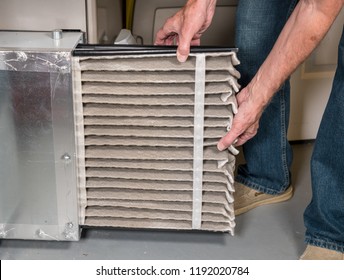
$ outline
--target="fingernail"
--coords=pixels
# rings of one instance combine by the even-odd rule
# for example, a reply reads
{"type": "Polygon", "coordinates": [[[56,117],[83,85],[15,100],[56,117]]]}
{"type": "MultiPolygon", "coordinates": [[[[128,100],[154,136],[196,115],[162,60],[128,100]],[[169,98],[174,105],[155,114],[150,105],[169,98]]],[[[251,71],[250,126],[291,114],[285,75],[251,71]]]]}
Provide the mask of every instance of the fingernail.
{"type": "Polygon", "coordinates": [[[225,150],[226,148],[220,141],[217,146],[218,150],[221,151],[225,150]]]}
{"type": "Polygon", "coordinates": [[[177,57],[178,61],[182,63],[186,61],[187,60],[187,56],[181,55],[178,51],[177,53],[177,57]]]}

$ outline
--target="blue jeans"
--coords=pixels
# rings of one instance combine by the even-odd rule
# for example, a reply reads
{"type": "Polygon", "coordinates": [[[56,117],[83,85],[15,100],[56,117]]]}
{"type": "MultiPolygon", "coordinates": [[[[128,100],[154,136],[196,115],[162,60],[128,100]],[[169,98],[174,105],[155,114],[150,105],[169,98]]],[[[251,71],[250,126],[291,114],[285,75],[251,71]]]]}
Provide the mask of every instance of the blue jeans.
{"type": "MultiPolygon", "coordinates": [[[[235,180],[258,191],[270,194],[279,194],[285,191],[290,184],[290,168],[292,160],[292,150],[287,140],[287,132],[289,121],[290,91],[289,79],[283,85],[280,89],[264,112],[260,120],[259,129],[257,135],[243,146],[243,152],[246,164],[238,166],[238,174],[235,180]]],[[[239,82],[244,87],[250,82],[269,53],[297,2],[296,0],[261,0],[257,1],[249,0],[239,0],[236,16],[236,47],[239,47],[238,57],[241,62],[238,68],[242,76],[239,82]]]]}
{"type": "Polygon", "coordinates": [[[344,253],[344,163],[343,159],[344,155],[344,28],[339,46],[338,57],[338,64],[329,100],[325,109],[317,136],[311,161],[312,195],[312,200],[306,209],[304,216],[304,221],[306,228],[306,243],[313,245],[339,251],[344,253]]]}
{"type": "MultiPolygon", "coordinates": [[[[344,34],[340,40],[338,65],[330,98],[321,123],[317,137],[311,162],[311,169],[313,198],[304,215],[304,221],[306,228],[306,243],[317,246],[344,252],[344,109],[344,34]]],[[[292,151],[287,139],[287,133],[289,117],[289,80],[280,89],[264,112],[260,121],[260,125],[257,135],[243,146],[243,151],[246,163],[239,166],[236,181],[244,184],[256,190],[270,194],[280,194],[290,185],[290,168],[292,160],[292,151]]],[[[242,64],[238,68],[242,75],[240,82],[243,87],[249,83],[270,51],[286,21],[296,4],[297,0],[262,0],[258,1],[246,0],[240,0],[237,11],[236,34],[236,45],[239,49],[238,56],[242,64]]]]}

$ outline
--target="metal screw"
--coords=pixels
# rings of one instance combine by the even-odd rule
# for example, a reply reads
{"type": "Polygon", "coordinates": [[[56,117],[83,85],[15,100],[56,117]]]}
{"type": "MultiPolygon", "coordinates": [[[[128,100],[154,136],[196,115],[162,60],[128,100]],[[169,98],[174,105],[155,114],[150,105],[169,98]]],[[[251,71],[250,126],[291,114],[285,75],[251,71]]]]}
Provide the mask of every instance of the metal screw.
{"type": "Polygon", "coordinates": [[[44,238],[44,231],[40,229],[39,228],[36,232],[37,235],[42,238],[43,236],[44,238]]]}
{"type": "Polygon", "coordinates": [[[67,161],[71,160],[71,156],[67,153],[66,153],[62,156],[62,160],[63,158],[66,162],[67,161]]]}
{"type": "Polygon", "coordinates": [[[68,239],[74,239],[75,237],[76,232],[74,228],[74,224],[72,222],[68,222],[66,225],[64,233],[65,238],[68,239]]]}
{"type": "Polygon", "coordinates": [[[0,228],[0,238],[5,238],[7,234],[5,230],[5,226],[3,225],[1,225],[0,228]]]}
{"type": "Polygon", "coordinates": [[[55,40],[60,40],[62,37],[62,30],[60,29],[56,29],[52,31],[52,38],[55,40]]]}

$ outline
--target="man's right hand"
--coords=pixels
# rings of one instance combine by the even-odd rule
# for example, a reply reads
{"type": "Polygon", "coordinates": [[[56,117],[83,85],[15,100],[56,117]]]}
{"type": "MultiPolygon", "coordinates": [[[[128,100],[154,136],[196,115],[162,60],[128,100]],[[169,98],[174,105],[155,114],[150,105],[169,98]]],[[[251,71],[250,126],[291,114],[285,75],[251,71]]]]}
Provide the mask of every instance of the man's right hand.
{"type": "Polygon", "coordinates": [[[200,37],[209,26],[210,25],[215,12],[216,0],[189,0],[183,8],[167,20],[164,25],[157,33],[154,45],[171,45],[176,44],[178,45],[177,52],[177,57],[180,62],[185,62],[189,54],[191,45],[200,45],[200,37]]]}

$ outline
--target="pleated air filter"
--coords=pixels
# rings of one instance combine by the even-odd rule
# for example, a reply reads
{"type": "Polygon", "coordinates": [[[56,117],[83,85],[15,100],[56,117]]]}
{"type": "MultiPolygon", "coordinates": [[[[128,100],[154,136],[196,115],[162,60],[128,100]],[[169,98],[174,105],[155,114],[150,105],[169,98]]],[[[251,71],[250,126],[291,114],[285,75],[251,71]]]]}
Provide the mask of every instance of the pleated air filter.
{"type": "Polygon", "coordinates": [[[233,116],[237,108],[235,93],[240,89],[237,80],[240,75],[234,67],[239,63],[234,50],[213,51],[209,49],[205,52],[198,50],[190,55],[186,63],[178,63],[174,52],[150,52],[139,50],[130,54],[113,50],[105,56],[99,54],[76,57],[74,62],[75,98],[75,110],[77,114],[77,125],[81,202],[83,225],[95,227],[109,227],[220,231],[233,233],[234,225],[233,192],[235,157],[230,151],[219,152],[216,147],[218,141],[230,128],[233,116]]]}

